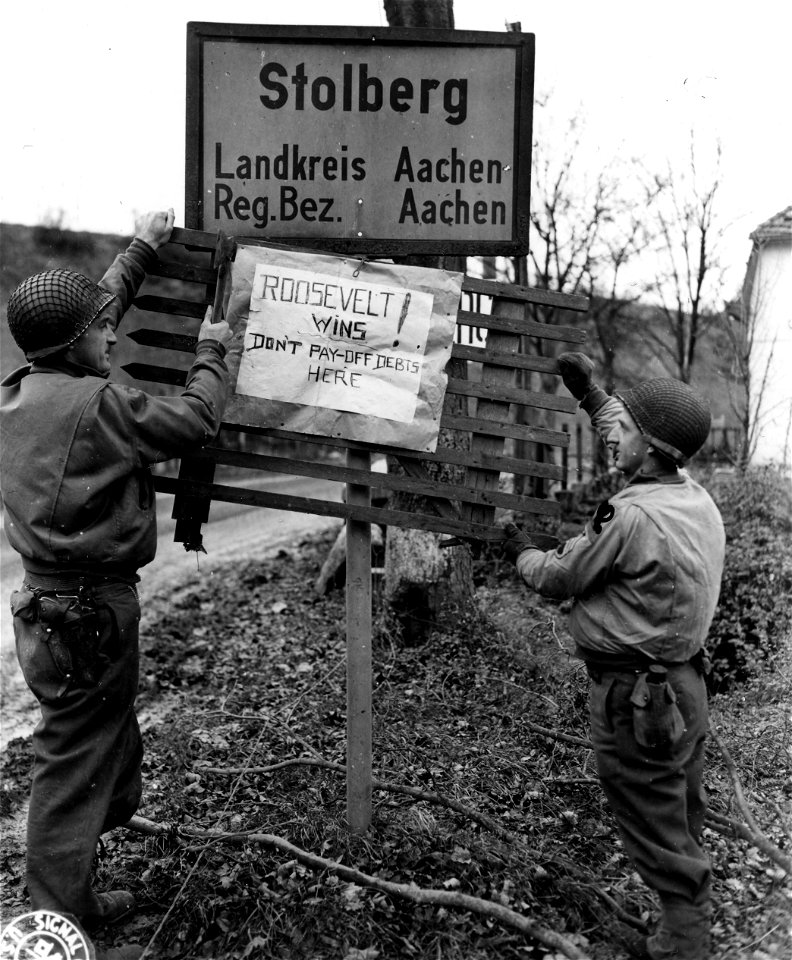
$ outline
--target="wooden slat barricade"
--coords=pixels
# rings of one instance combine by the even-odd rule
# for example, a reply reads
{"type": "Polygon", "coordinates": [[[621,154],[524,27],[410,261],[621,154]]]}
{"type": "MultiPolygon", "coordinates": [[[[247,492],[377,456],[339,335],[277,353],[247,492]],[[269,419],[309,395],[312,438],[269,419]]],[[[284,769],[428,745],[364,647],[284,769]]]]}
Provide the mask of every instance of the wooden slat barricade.
{"type": "MultiPolygon", "coordinates": [[[[555,359],[522,353],[521,342],[526,336],[578,345],[585,340],[585,332],[575,327],[548,325],[525,320],[526,304],[547,303],[575,311],[586,311],[587,299],[466,276],[462,291],[492,298],[491,313],[460,309],[457,324],[487,331],[483,346],[454,343],[451,357],[466,361],[469,370],[480,370],[479,378],[448,378],[447,395],[463,396],[476,407],[464,416],[444,410],[440,426],[469,436],[469,449],[439,447],[431,453],[274,429],[225,424],[216,442],[182,462],[178,478],[155,476],[155,488],[175,495],[176,538],[190,548],[199,544],[199,525],[206,520],[210,499],[425,530],[456,537],[489,540],[499,538],[492,526],[497,508],[525,516],[529,528],[531,516],[557,516],[559,508],[555,501],[499,491],[501,473],[560,481],[563,467],[552,463],[520,459],[507,452],[508,440],[530,441],[564,449],[569,443],[569,433],[517,423],[517,406],[573,414],[578,407],[571,397],[526,391],[514,385],[516,370],[556,373],[555,359]],[[426,499],[428,511],[407,513],[384,506],[316,499],[214,482],[215,465],[320,479],[414,494],[426,499]],[[235,432],[318,445],[316,459],[240,451],[232,438],[235,432]],[[404,474],[383,474],[318,458],[328,447],[395,456],[404,468],[404,474]],[[441,484],[427,475],[426,463],[452,464],[466,468],[463,483],[441,484]]],[[[135,308],[160,316],[130,334],[135,343],[162,351],[162,361],[155,364],[134,361],[123,366],[128,376],[154,384],[184,385],[200,320],[217,294],[217,259],[224,238],[200,231],[175,229],[170,244],[162,250],[156,276],[181,280],[190,290],[190,297],[138,296],[135,308]],[[173,246],[189,252],[191,260],[167,258],[173,246]]]]}
{"type": "MultiPolygon", "coordinates": [[[[211,500],[336,517],[347,523],[347,820],[352,831],[364,833],[370,824],[372,783],[371,647],[371,578],[370,525],[408,527],[448,535],[452,540],[497,540],[503,536],[494,523],[497,508],[527,517],[558,515],[560,507],[554,500],[515,494],[499,489],[503,473],[559,482],[564,468],[549,461],[520,459],[508,447],[509,441],[526,441],[565,449],[569,445],[569,432],[530,425],[530,416],[517,417],[518,409],[573,414],[578,406],[572,398],[517,388],[516,372],[557,373],[556,360],[522,352],[526,336],[578,345],[586,339],[579,328],[540,324],[526,320],[527,304],[544,303],[576,311],[587,310],[586,299],[469,277],[463,281],[463,304],[489,298],[491,311],[461,309],[457,327],[487,332],[467,345],[461,335],[451,349],[451,358],[466,362],[467,377],[449,376],[439,428],[462,434],[463,444],[439,445],[434,453],[267,428],[224,424],[216,442],[181,462],[178,477],[155,476],[155,489],[174,495],[175,539],[190,549],[201,549],[201,525],[207,520],[211,500]],[[342,502],[258,489],[237,481],[242,470],[321,479],[344,485],[346,494],[342,502]],[[274,441],[294,441],[317,454],[296,456],[239,449],[239,434],[267,437],[274,441]],[[427,505],[407,511],[371,503],[370,488],[411,494],[410,502],[427,505]],[[428,472],[431,464],[465,468],[462,482],[439,481],[428,472]],[[382,473],[372,470],[372,454],[396,457],[404,472],[382,473]],[[235,469],[233,482],[215,482],[217,466],[235,469]],[[463,398],[462,410],[457,402],[449,403],[448,397],[463,398]],[[328,449],[346,457],[329,457],[328,449]]],[[[156,363],[135,360],[122,367],[131,378],[171,387],[183,385],[207,304],[214,304],[216,319],[223,308],[232,243],[222,236],[199,231],[176,229],[155,273],[165,281],[181,280],[179,295],[162,296],[144,292],[134,303],[145,314],[129,337],[158,358],[156,363]]],[[[539,545],[555,544],[555,539],[534,531],[539,545]]]]}

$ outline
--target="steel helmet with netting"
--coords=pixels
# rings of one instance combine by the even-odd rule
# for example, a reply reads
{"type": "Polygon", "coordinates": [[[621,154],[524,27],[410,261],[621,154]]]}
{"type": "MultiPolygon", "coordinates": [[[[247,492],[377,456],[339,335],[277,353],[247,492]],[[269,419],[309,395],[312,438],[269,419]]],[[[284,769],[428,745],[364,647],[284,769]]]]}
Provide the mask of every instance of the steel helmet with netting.
{"type": "Polygon", "coordinates": [[[76,340],[105,307],[115,299],[114,295],[83,275],[64,269],[56,269],[33,275],[18,285],[10,297],[7,312],[9,329],[15,341],[29,360],[41,358],[63,349],[76,340]]]}
{"type": "Polygon", "coordinates": [[[708,406],[702,397],[684,382],[669,378],[659,378],[646,381],[633,388],[615,394],[624,404],[645,437],[657,450],[679,464],[689,460],[704,444],[710,431],[711,415],[708,406]]]}

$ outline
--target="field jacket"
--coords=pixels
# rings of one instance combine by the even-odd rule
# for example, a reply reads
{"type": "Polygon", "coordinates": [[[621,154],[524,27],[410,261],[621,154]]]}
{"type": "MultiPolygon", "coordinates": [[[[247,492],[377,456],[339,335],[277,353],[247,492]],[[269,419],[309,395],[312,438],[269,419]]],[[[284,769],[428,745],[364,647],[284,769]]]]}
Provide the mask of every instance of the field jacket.
{"type": "MultiPolygon", "coordinates": [[[[155,558],[157,532],[150,464],[176,457],[213,439],[219,428],[226,400],[227,371],[223,345],[208,340],[200,342],[182,394],[171,397],[152,396],[139,389],[113,383],[91,371],[68,364],[62,359],[47,357],[12,373],[0,385],[0,489],[5,512],[5,532],[12,547],[21,554],[25,570],[36,574],[136,578],[137,569],[155,558]]],[[[112,305],[121,319],[157,254],[143,242],[136,239],[99,282],[117,296],[112,305]]]]}
{"type": "MultiPolygon", "coordinates": [[[[636,475],[625,488],[599,507],[582,534],[567,541],[555,551],[525,550],[517,559],[517,570],[528,585],[542,595],[561,599],[574,598],[568,625],[583,657],[598,653],[621,656],[638,652],[650,658],[666,662],[687,661],[702,648],[718,600],[724,557],[725,534],[720,513],[708,493],[683,470],[675,476],[661,479],[636,475]]],[[[620,408],[620,401],[611,400],[592,416],[592,422],[603,437],[607,435],[620,408]]]]}

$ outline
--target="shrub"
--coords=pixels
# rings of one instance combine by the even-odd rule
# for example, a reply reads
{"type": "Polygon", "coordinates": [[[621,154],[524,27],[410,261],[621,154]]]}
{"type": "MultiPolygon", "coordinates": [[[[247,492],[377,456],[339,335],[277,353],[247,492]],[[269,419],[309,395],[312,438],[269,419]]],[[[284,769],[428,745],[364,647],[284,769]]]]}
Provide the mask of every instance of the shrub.
{"type": "Polygon", "coordinates": [[[783,650],[792,626],[792,487],[788,478],[776,468],[756,468],[712,481],[708,486],[723,515],[727,538],[725,563],[720,598],[707,643],[708,654],[714,663],[709,686],[713,692],[721,692],[773,668],[774,660],[783,650]]]}
{"type": "Polygon", "coordinates": [[[95,236],[88,232],[75,232],[65,227],[65,214],[62,210],[55,214],[50,213],[41,224],[33,228],[33,236],[36,247],[49,256],[69,257],[80,256],[93,256],[96,249],[96,243],[95,236]]]}

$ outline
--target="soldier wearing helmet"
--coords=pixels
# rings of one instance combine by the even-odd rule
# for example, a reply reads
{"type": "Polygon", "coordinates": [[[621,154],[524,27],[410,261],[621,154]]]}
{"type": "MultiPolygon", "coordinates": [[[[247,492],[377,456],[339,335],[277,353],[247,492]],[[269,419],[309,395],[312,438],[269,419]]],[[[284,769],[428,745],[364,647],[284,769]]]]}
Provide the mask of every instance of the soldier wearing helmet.
{"type": "Polygon", "coordinates": [[[87,930],[119,919],[134,909],[134,898],[125,890],[94,892],[90,881],[98,836],[132,817],[141,797],[141,738],[134,710],[138,679],[138,569],[153,560],[157,541],[151,465],[199,447],[216,435],[225,405],[228,375],[224,356],[232,335],[226,323],[212,323],[210,307],[200,330],[195,358],[181,396],[159,397],[109,381],[116,328],[172,231],[174,216],[172,210],[148,213],[138,221],[136,237],[98,283],[69,270],[50,270],[27,279],[12,293],[8,306],[9,331],[30,362],[0,383],[0,483],[8,540],[23,560],[24,584],[11,595],[18,656],[26,681],[39,701],[42,718],[33,735],[34,761],[27,833],[27,885],[33,908],[73,915],[87,930]]]}
{"type": "Polygon", "coordinates": [[[710,428],[710,413],[703,399],[685,383],[672,379],[653,379],[610,397],[592,381],[593,364],[584,354],[570,353],[558,357],[561,376],[611,451],[615,465],[627,478],[626,487],[600,506],[582,534],[545,553],[513,524],[508,524],[505,551],[528,586],[543,595],[573,601],[568,626],[592,681],[589,696],[591,731],[600,780],[619,827],[624,846],[641,878],[659,897],[660,923],[641,948],[649,960],[701,960],[709,955],[711,870],[701,842],[705,808],[702,774],[705,737],[708,725],[704,644],[718,599],[724,558],[725,535],[721,515],[705,490],[680,468],[703,446],[710,428]]]}

